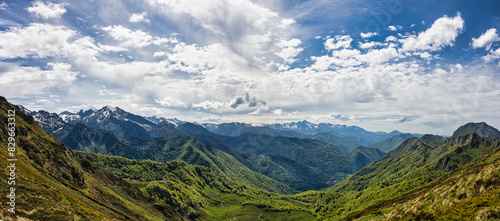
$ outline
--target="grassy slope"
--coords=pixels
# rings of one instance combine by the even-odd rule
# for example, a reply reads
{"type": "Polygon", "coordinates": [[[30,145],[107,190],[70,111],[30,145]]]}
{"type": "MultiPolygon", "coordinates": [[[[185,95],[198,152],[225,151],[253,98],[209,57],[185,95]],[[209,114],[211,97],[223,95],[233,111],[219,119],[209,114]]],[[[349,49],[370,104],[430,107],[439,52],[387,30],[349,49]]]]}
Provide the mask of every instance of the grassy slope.
{"type": "Polygon", "coordinates": [[[259,220],[259,217],[265,220],[311,220],[315,218],[310,211],[310,205],[291,201],[288,197],[247,186],[234,181],[218,173],[214,170],[206,167],[187,164],[181,161],[174,161],[166,163],[155,162],[150,160],[132,160],[121,157],[81,152],[87,159],[110,171],[114,174],[130,181],[157,199],[179,209],[180,213],[189,219],[212,220],[259,220]]]}
{"type": "Polygon", "coordinates": [[[380,202],[353,214],[349,215],[346,219],[375,220],[415,220],[419,219],[430,220],[500,220],[500,148],[499,139],[493,145],[497,147],[493,153],[480,157],[461,169],[455,171],[451,174],[430,184],[410,192],[394,198],[380,202]]]}
{"type": "Polygon", "coordinates": [[[390,138],[385,139],[375,144],[369,146],[369,147],[376,148],[386,153],[388,153],[393,150],[397,148],[399,146],[405,141],[410,138],[414,137],[413,135],[409,134],[398,134],[400,135],[396,135],[390,138]]]}
{"type": "Polygon", "coordinates": [[[284,137],[274,137],[267,135],[248,133],[238,137],[228,137],[225,141],[243,154],[257,155],[246,160],[253,162],[256,171],[288,185],[295,189],[303,191],[308,190],[325,188],[345,178],[359,169],[352,158],[350,158],[346,152],[336,146],[311,139],[304,139],[284,137]],[[302,176],[307,173],[309,176],[302,176]]]}
{"type": "Polygon", "coordinates": [[[156,138],[148,140],[143,140],[129,137],[125,138],[117,136],[108,131],[90,128],[88,128],[83,125],[75,125],[71,131],[60,137],[62,141],[69,144],[71,148],[98,153],[125,157],[132,159],[149,159],[160,162],[166,162],[174,160],[181,160],[191,164],[206,166],[211,168],[237,181],[257,188],[261,188],[270,191],[286,194],[297,192],[289,187],[268,177],[253,171],[248,168],[232,156],[205,143],[193,137],[184,135],[176,137],[162,138],[156,138]]]}
{"type": "MultiPolygon", "coordinates": [[[[180,216],[170,207],[144,194],[139,189],[132,186],[123,180],[99,169],[76,153],[67,149],[52,136],[43,131],[31,117],[23,113],[19,108],[8,103],[4,98],[0,96],[0,167],[6,169],[7,163],[7,110],[16,109],[16,142],[17,146],[16,177],[16,219],[23,218],[34,220],[72,220],[76,219],[93,220],[113,219],[126,220],[165,220],[169,219],[180,220],[180,216]]],[[[5,190],[11,187],[6,182],[9,175],[3,171],[0,175],[0,189],[5,190]]],[[[14,215],[7,211],[8,206],[2,200],[2,219],[13,220],[14,215]]]]}
{"type": "MultiPolygon", "coordinates": [[[[394,151],[390,153],[380,160],[370,164],[347,179],[329,189],[329,190],[341,195],[335,200],[326,202],[320,214],[322,218],[331,219],[338,219],[346,216],[351,213],[365,208],[382,200],[392,198],[429,184],[433,181],[437,180],[455,169],[459,168],[478,157],[482,155],[490,152],[494,149],[496,144],[481,138],[475,134],[471,134],[465,136],[457,137],[450,139],[444,144],[438,146],[427,143],[425,139],[413,138],[404,143],[394,151]]],[[[302,196],[308,198],[318,201],[321,197],[314,193],[302,196]]]]}

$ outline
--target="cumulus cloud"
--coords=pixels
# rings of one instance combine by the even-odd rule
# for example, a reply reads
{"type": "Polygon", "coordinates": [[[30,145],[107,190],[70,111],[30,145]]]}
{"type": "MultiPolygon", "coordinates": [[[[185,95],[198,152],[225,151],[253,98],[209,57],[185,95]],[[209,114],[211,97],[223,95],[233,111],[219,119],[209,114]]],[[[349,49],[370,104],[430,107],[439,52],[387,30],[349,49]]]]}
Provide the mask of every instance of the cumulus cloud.
{"type": "Polygon", "coordinates": [[[197,103],[192,105],[193,108],[202,108],[208,110],[216,110],[223,107],[227,107],[228,105],[226,103],[214,101],[202,101],[204,102],[197,103]]]}
{"type": "Polygon", "coordinates": [[[41,1],[34,1],[32,7],[27,8],[28,12],[29,12],[35,16],[40,18],[47,19],[56,18],[60,18],[62,14],[66,13],[66,12],[65,6],[69,5],[66,3],[62,3],[58,4],[50,2],[45,3],[41,1]]]}
{"type": "MultiPolygon", "coordinates": [[[[290,18],[281,18],[278,13],[249,0],[238,0],[238,1],[226,0],[146,0],[147,3],[161,11],[164,16],[174,21],[184,21],[189,20],[189,25],[181,27],[189,31],[196,30],[202,33],[200,42],[211,42],[215,41],[247,60],[247,62],[254,66],[264,66],[270,63],[277,64],[276,67],[282,69],[288,69],[286,63],[294,63],[294,57],[303,50],[299,47],[300,40],[291,38],[295,21],[290,18]],[[284,59],[286,64],[282,65],[284,59]]],[[[196,38],[196,34],[191,36],[196,38]]]]}
{"type": "Polygon", "coordinates": [[[143,116],[162,116],[163,114],[163,113],[160,108],[154,107],[144,107],[142,108],[141,108],[139,113],[143,116]]]}
{"type": "Polygon", "coordinates": [[[490,62],[494,61],[498,59],[500,59],[500,48],[499,48],[495,50],[493,50],[493,49],[489,51],[489,52],[485,57],[484,55],[483,59],[485,62],[490,62]]]}
{"type": "Polygon", "coordinates": [[[261,100],[259,100],[254,97],[249,97],[251,96],[247,93],[243,96],[238,96],[229,102],[229,106],[234,109],[235,109],[242,105],[246,105],[248,107],[255,107],[259,105],[261,105],[265,106],[266,104],[266,102],[261,100]]]}
{"type": "Polygon", "coordinates": [[[25,96],[29,96],[42,95],[53,89],[66,90],[77,78],[79,72],[71,71],[71,64],[61,63],[47,63],[48,68],[45,70],[39,67],[25,67],[4,63],[0,63],[0,69],[5,71],[0,73],[0,88],[2,88],[4,96],[20,97],[25,96]]]}
{"type": "Polygon", "coordinates": [[[73,31],[61,26],[55,26],[48,24],[33,23],[30,26],[22,28],[12,27],[5,31],[0,31],[0,58],[14,58],[18,57],[25,58],[29,56],[33,56],[38,58],[42,58],[50,56],[56,56],[60,54],[63,49],[68,47],[70,38],[76,35],[75,31],[73,31]]]}
{"type": "Polygon", "coordinates": [[[358,47],[362,49],[367,49],[379,46],[383,46],[387,44],[379,42],[372,42],[374,41],[370,42],[361,43],[357,44],[359,45],[358,47]]]}
{"type": "Polygon", "coordinates": [[[397,31],[402,29],[402,26],[398,25],[399,26],[388,26],[388,28],[387,29],[391,31],[397,31]]]}
{"type": "Polygon", "coordinates": [[[272,111],[274,115],[282,115],[283,111],[282,108],[277,108],[279,109],[275,109],[272,111]]]}
{"type": "Polygon", "coordinates": [[[186,103],[180,100],[172,98],[173,97],[166,97],[159,99],[155,99],[154,101],[159,104],[165,107],[187,107],[186,103]]]}
{"type": "Polygon", "coordinates": [[[388,42],[396,42],[399,40],[394,36],[389,36],[387,37],[386,37],[385,41],[388,42]]]}
{"type": "Polygon", "coordinates": [[[279,47],[283,49],[275,54],[282,58],[286,64],[290,64],[296,61],[295,57],[301,52],[303,51],[303,48],[298,47],[302,42],[298,39],[293,39],[289,40],[283,39],[281,41],[277,43],[278,48],[279,47]]]}
{"type": "Polygon", "coordinates": [[[132,30],[122,26],[123,25],[115,25],[111,26],[103,27],[102,30],[106,31],[113,39],[119,41],[121,47],[132,47],[139,48],[151,45],[160,45],[166,43],[172,42],[173,43],[177,43],[177,40],[171,37],[169,38],[154,37],[147,33],[143,31],[139,30],[132,30]]]}
{"type": "Polygon", "coordinates": [[[144,12],[140,13],[134,13],[130,16],[128,21],[132,23],[136,23],[143,22],[149,24],[150,24],[150,21],[147,17],[147,12],[144,12]]]}
{"type": "Polygon", "coordinates": [[[367,33],[360,33],[360,36],[363,38],[371,38],[371,37],[379,35],[378,33],[374,32],[369,32],[367,33]]]}
{"type": "Polygon", "coordinates": [[[418,36],[409,36],[408,38],[404,39],[402,49],[405,51],[416,51],[423,50],[436,51],[441,49],[447,46],[453,46],[456,37],[460,34],[464,27],[464,21],[459,12],[455,17],[451,18],[447,16],[442,17],[436,20],[430,28],[418,34],[418,36]]]}
{"type": "Polygon", "coordinates": [[[103,51],[121,51],[125,49],[112,46],[96,44],[94,39],[88,36],[80,37],[77,32],[66,27],[47,24],[33,23],[26,27],[11,27],[4,31],[0,31],[0,59],[23,58],[33,58],[37,59],[44,58],[67,58],[74,61],[86,61],[88,62],[97,60],[96,56],[103,51]]]}
{"type": "Polygon", "coordinates": [[[492,43],[499,41],[500,41],[500,37],[498,36],[497,31],[495,28],[491,28],[484,33],[478,38],[477,39],[475,38],[472,39],[472,47],[475,48],[481,48],[485,47],[487,49],[485,50],[490,50],[492,43]]]}
{"type": "Polygon", "coordinates": [[[347,35],[342,35],[344,36],[336,36],[333,38],[327,38],[327,39],[324,44],[325,45],[325,49],[330,50],[334,50],[338,49],[349,48],[351,47],[351,43],[353,40],[351,36],[347,35]]]}

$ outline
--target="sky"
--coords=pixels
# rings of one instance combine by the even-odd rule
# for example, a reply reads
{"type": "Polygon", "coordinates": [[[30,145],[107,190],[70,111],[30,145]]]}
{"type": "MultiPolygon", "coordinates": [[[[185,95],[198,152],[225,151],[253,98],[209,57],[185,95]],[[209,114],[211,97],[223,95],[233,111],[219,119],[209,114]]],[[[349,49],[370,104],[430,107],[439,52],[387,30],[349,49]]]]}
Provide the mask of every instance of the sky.
{"type": "Polygon", "coordinates": [[[281,123],[306,120],[311,122],[356,125],[372,131],[398,131],[450,135],[456,128],[469,122],[485,122],[500,129],[500,0],[309,0],[137,0],[27,1],[0,1],[0,94],[13,103],[22,105],[32,110],[44,110],[55,112],[99,109],[108,104],[139,115],[173,118],[194,122],[242,122],[258,124],[281,123]]]}

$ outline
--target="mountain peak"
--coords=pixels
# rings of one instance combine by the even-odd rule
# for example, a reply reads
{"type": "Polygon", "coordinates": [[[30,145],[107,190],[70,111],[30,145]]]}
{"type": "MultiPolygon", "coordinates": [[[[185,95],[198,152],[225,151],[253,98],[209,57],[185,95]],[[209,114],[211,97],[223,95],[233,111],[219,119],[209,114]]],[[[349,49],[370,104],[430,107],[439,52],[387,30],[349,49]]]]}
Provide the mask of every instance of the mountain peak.
{"type": "Polygon", "coordinates": [[[104,106],[101,110],[107,111],[106,110],[113,112],[117,112],[115,111],[120,110],[119,108],[110,106],[108,105],[104,106]]]}
{"type": "Polygon", "coordinates": [[[22,111],[29,115],[31,115],[31,113],[34,112],[21,105],[17,105],[22,111]]]}
{"type": "Polygon", "coordinates": [[[495,128],[490,126],[484,122],[474,123],[470,122],[472,123],[467,123],[467,124],[460,127],[453,133],[452,137],[456,137],[466,135],[471,133],[475,133],[479,135],[481,137],[485,139],[491,140],[496,139],[500,139],[500,131],[499,131],[495,128]]]}

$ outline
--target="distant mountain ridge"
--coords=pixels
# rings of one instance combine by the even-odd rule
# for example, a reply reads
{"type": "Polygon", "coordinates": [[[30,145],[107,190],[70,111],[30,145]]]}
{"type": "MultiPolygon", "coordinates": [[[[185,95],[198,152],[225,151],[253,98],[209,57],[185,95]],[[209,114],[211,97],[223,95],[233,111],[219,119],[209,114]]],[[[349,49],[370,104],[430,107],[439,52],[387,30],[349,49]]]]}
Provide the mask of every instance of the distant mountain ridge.
{"type": "MultiPolygon", "coordinates": [[[[213,133],[228,136],[239,136],[245,133],[260,134],[275,136],[294,137],[304,139],[313,139],[338,146],[344,150],[349,151],[355,147],[360,146],[370,146],[394,136],[402,134],[402,133],[396,130],[389,133],[381,132],[370,132],[356,126],[351,126],[325,123],[315,124],[304,120],[304,121],[286,123],[282,124],[266,124],[258,126],[250,125],[252,124],[240,123],[202,124],[206,129],[213,133]]],[[[379,144],[377,147],[386,148],[385,153],[393,149],[399,145],[396,141],[391,143],[379,144]]],[[[422,136],[420,135],[412,135],[415,136],[422,136]]]]}
{"type": "Polygon", "coordinates": [[[375,143],[383,139],[388,138],[387,135],[372,133],[374,132],[369,132],[360,127],[356,126],[350,126],[337,124],[325,123],[321,123],[317,124],[309,122],[305,120],[303,121],[293,122],[281,124],[271,124],[265,126],[272,128],[285,131],[293,131],[304,134],[308,134],[315,135],[322,132],[329,133],[342,136],[362,136],[366,139],[370,141],[375,143]]]}
{"type": "Polygon", "coordinates": [[[397,148],[399,146],[405,141],[410,138],[415,137],[414,135],[407,133],[403,134],[394,135],[394,136],[383,140],[378,142],[378,143],[371,145],[370,145],[367,147],[376,148],[386,153],[388,153],[393,150],[397,148]]]}

